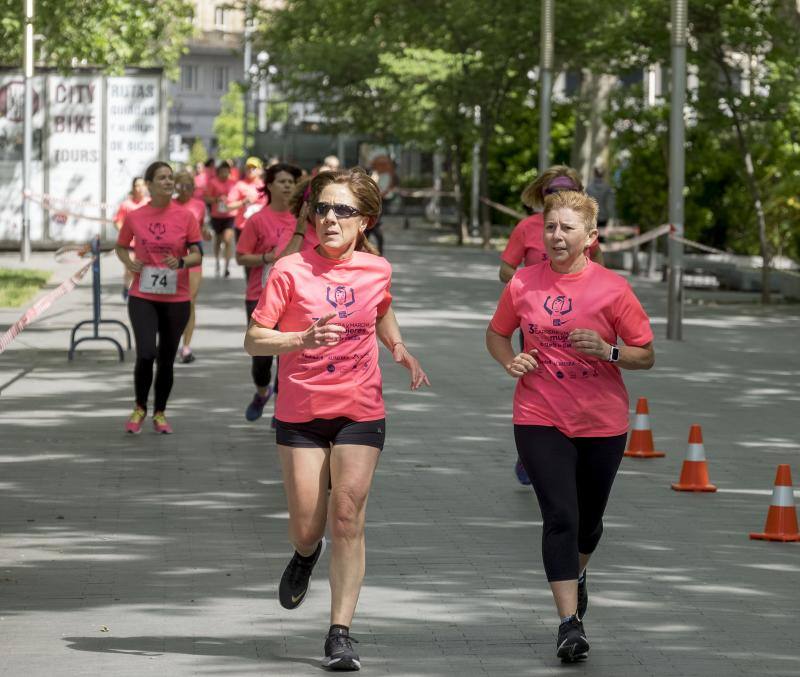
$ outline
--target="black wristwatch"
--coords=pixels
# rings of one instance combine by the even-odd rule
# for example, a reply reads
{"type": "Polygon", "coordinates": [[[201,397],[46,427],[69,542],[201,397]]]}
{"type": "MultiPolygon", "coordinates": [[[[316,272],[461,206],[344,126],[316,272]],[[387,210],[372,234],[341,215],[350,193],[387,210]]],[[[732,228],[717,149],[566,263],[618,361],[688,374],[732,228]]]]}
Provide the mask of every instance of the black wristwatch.
{"type": "Polygon", "coordinates": [[[181,269],[185,267],[185,261],[183,257],[179,257],[178,264],[178,268],[181,269]]]}
{"type": "Polygon", "coordinates": [[[620,357],[620,350],[618,346],[612,344],[610,354],[608,358],[608,362],[615,362],[619,361],[620,357]]]}

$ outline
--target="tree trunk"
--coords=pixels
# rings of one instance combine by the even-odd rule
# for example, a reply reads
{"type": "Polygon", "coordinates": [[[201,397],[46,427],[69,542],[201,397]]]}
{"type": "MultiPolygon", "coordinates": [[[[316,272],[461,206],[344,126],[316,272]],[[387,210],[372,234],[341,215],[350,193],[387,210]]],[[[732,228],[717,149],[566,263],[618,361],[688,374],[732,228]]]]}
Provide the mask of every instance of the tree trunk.
{"type": "Polygon", "coordinates": [[[463,178],[461,167],[461,145],[457,143],[451,147],[450,156],[450,166],[453,188],[455,195],[456,219],[456,226],[457,242],[459,246],[463,246],[468,236],[467,227],[463,206],[463,197],[464,193],[463,178]]]}
{"type": "Polygon", "coordinates": [[[570,161],[581,177],[584,185],[590,181],[593,169],[597,164],[608,165],[609,130],[604,121],[604,115],[608,108],[611,92],[617,81],[615,76],[594,73],[584,68],[582,75],[574,138],[570,161]]]}

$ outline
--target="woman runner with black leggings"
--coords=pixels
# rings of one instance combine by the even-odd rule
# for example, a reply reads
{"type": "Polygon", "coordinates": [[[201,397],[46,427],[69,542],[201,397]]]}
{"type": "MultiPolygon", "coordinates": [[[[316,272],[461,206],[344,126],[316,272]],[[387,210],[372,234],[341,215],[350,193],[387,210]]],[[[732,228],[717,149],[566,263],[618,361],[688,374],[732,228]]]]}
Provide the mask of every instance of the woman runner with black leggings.
{"type": "Polygon", "coordinates": [[[173,433],[164,414],[173,382],[173,365],[183,331],[189,318],[190,308],[189,268],[200,264],[202,259],[200,226],[192,213],[171,200],[175,184],[171,167],[166,162],[154,162],[146,169],[145,178],[152,202],[126,216],[119,234],[115,251],[120,260],[133,275],[133,282],[129,290],[128,311],[136,342],[136,359],[134,374],[136,404],[125,426],[127,433],[139,433],[146,415],[149,392],[153,379],[153,365],[157,363],[153,420],[154,430],[158,433],[173,433]],[[128,248],[135,237],[135,261],[130,258],[128,248]]]}
{"type": "Polygon", "coordinates": [[[585,251],[597,240],[597,202],[581,192],[569,191],[548,195],[544,202],[544,245],[549,260],[518,270],[504,289],[486,335],[487,350],[518,381],[514,397],[513,418],[516,447],[536,493],[543,519],[542,551],[545,571],[561,622],[558,629],[557,656],[569,662],[585,657],[589,648],[582,622],[588,605],[586,566],[603,533],[603,514],[625,446],[628,423],[628,397],[619,369],[649,369],[654,364],[653,336],[649,319],[625,278],[589,260],[585,251]],[[524,335],[524,351],[515,355],[510,338],[518,327],[524,335]]]}

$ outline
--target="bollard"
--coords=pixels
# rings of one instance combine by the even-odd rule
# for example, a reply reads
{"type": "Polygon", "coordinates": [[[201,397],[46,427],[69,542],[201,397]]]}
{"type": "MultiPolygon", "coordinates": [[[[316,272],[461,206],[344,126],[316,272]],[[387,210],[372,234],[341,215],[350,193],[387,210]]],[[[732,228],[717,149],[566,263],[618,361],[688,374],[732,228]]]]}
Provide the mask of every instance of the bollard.
{"type": "Polygon", "coordinates": [[[100,238],[98,234],[91,242],[91,250],[93,258],[92,267],[93,295],[93,319],[79,322],[72,328],[68,356],[71,362],[74,358],[75,350],[80,343],[90,341],[107,341],[113,343],[118,351],[120,362],[124,361],[124,352],[120,343],[112,337],[99,335],[99,324],[113,324],[122,327],[125,332],[127,343],[127,349],[131,350],[131,337],[127,326],[118,320],[101,318],[101,293],[100,270],[100,238]],[[82,326],[93,324],[93,334],[76,340],[76,334],[82,326]]]}

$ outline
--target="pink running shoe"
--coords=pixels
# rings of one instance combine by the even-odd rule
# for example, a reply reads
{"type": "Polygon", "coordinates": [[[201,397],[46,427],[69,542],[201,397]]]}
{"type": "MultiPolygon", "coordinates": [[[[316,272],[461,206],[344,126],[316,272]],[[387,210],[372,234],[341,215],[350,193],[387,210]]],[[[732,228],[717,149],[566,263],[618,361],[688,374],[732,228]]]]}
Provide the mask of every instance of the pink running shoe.
{"type": "Polygon", "coordinates": [[[142,428],[142,424],[146,416],[146,411],[138,406],[136,406],[125,425],[125,432],[132,434],[139,434],[142,428]]]}
{"type": "Polygon", "coordinates": [[[164,412],[156,412],[153,416],[153,425],[155,433],[164,434],[172,434],[173,431],[166,418],[164,412]]]}

